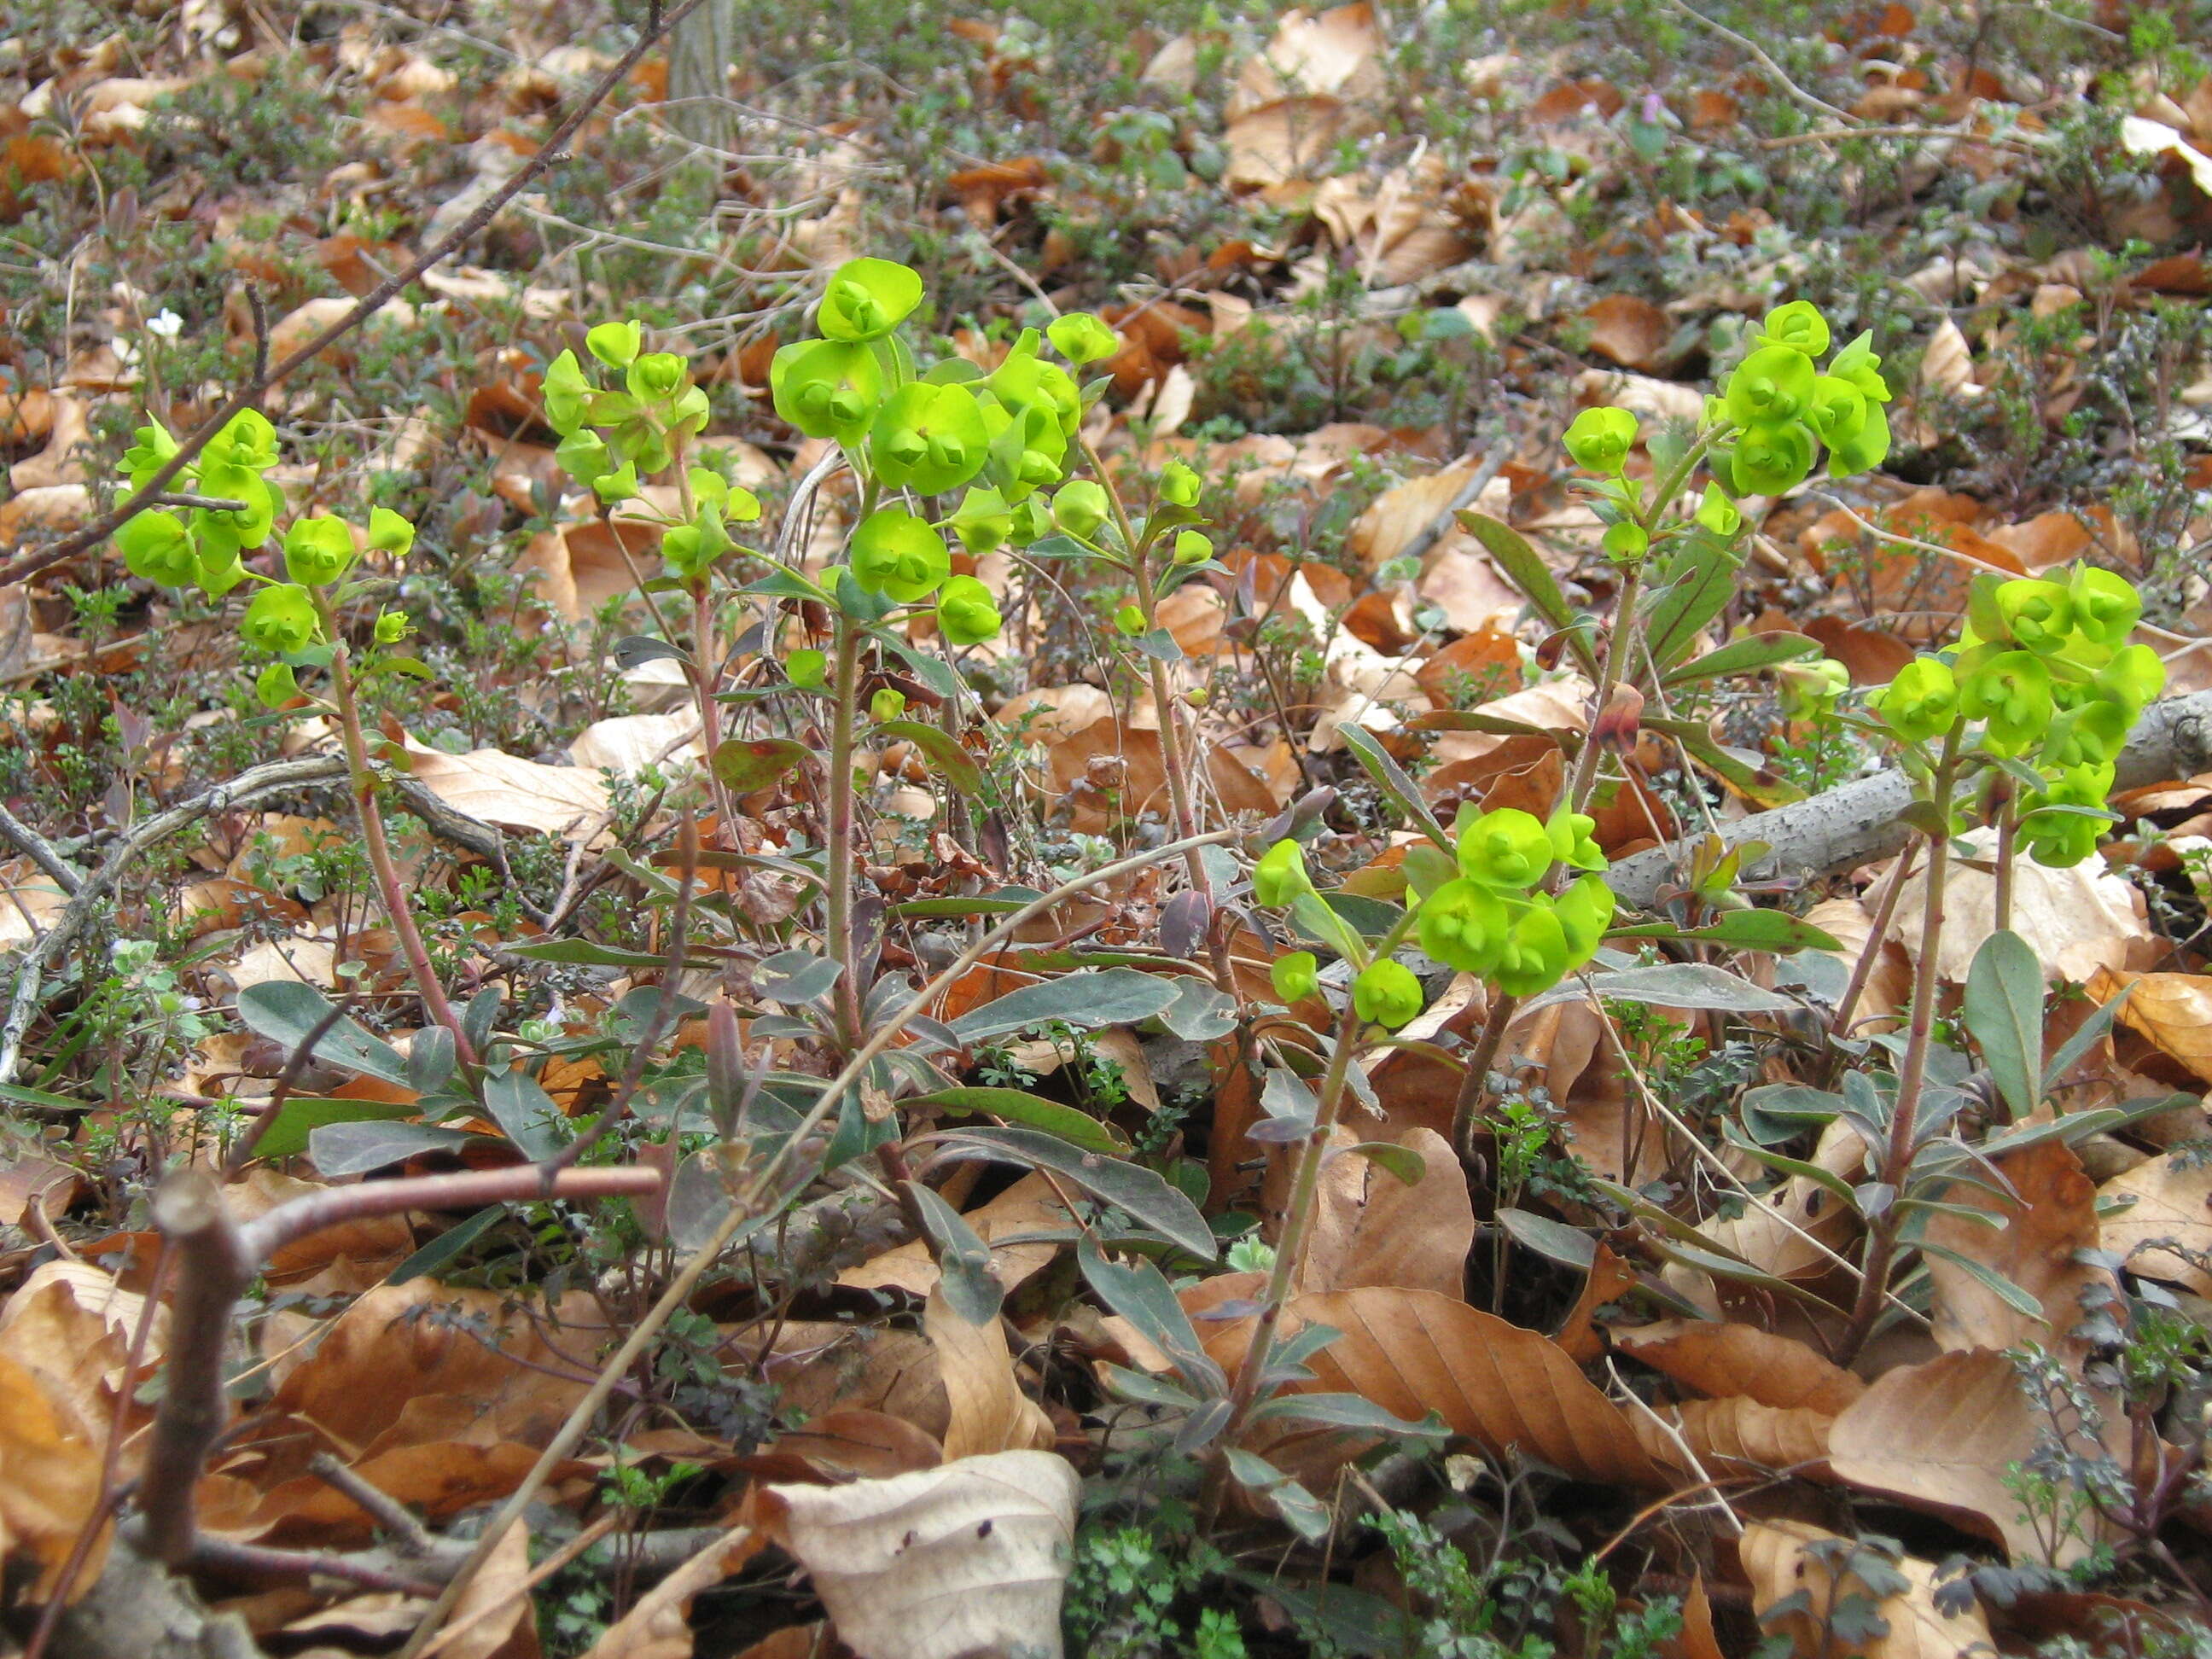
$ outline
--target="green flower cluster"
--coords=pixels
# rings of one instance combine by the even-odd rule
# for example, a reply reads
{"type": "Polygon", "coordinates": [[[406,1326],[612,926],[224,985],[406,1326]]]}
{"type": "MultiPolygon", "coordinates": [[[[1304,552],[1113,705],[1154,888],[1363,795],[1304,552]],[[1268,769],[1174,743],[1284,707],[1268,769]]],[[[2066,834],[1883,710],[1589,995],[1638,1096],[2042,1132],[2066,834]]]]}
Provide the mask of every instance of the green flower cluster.
{"type": "Polygon", "coordinates": [[[1909,744],[1926,744],[1979,723],[1975,749],[2038,784],[2021,800],[2021,842],[2039,862],[2060,868],[2079,863],[2095,851],[2119,753],[2144,708],[2165,687],[2165,665],[2149,647],[2127,642],[2142,608],[2134,586],[2113,573],[2086,566],[2039,578],[1977,578],[1970,598],[1967,625],[1955,646],[1916,658],[1869,699],[1869,708],[1894,737],[1909,744]]]}
{"type": "Polygon", "coordinates": [[[1715,451],[1714,470],[1735,495],[1778,495],[1802,482],[1813,469],[1818,447],[1826,447],[1830,476],[1841,478],[1871,469],[1887,458],[1891,435],[1884,405],[1892,397],[1866,332],[1835,351],[1824,374],[1814,362],[1830,347],[1830,327],[1815,306],[1795,301],[1767,314],[1755,348],[1732,372],[1708,416],[1709,425],[1722,418],[1735,428],[1734,443],[1715,451]]]}
{"type": "Polygon", "coordinates": [[[1614,914],[1614,896],[1600,873],[1608,863],[1591,836],[1593,819],[1561,808],[1547,823],[1520,809],[1503,808],[1481,814],[1457,826],[1458,877],[1432,890],[1420,903],[1416,935],[1426,954],[1452,968],[1476,975],[1511,995],[1526,996],[1547,989],[1590,959],[1614,914]],[[1555,865],[1583,872],[1555,896],[1545,890],[1555,865]]]}
{"type": "MultiPolygon", "coordinates": [[[[598,363],[623,377],[619,386],[596,386],[573,350],[564,350],[549,363],[542,379],[542,398],[548,421],[562,437],[555,456],[566,471],[609,507],[637,495],[641,480],[672,465],[688,440],[703,429],[709,412],[707,394],[693,382],[687,362],[678,354],[644,352],[641,325],[632,321],[599,324],[586,334],[586,350],[598,363]]],[[[665,527],[660,550],[666,571],[684,581],[698,581],[710,564],[733,544],[727,526],[759,519],[758,499],[708,468],[693,466],[684,473],[689,517],[665,527]]]]}
{"type": "MultiPolygon", "coordinates": [[[[132,574],[166,586],[198,586],[209,598],[219,598],[246,578],[240,557],[266,542],[283,504],[281,491],[264,477],[277,460],[276,436],[271,422],[258,411],[246,409],[225,425],[175,480],[178,491],[239,504],[235,508],[155,509],[137,514],[116,532],[116,544],[132,574]]],[[[137,429],[134,445],[123,457],[123,473],[132,490],[140,490],[179,450],[178,441],[156,422],[137,429]]]]}
{"type": "MultiPolygon", "coordinates": [[[[1462,818],[1455,842],[1457,872],[1415,901],[1411,923],[1422,951],[1439,963],[1482,978],[1508,994],[1524,997],[1548,989],[1592,957],[1614,915],[1615,898],[1601,875],[1608,862],[1592,838],[1593,819],[1562,808],[1547,821],[1511,807],[1462,818]],[[1556,895],[1550,891],[1555,871],[1581,872],[1556,895]]],[[[1365,954],[1331,910],[1319,903],[1298,843],[1285,839],[1271,848],[1255,867],[1254,896],[1264,906],[1291,908],[1321,933],[1339,937],[1347,955],[1364,963],[1365,954]]],[[[1360,1018],[1395,1030],[1415,1018],[1424,1004],[1419,981],[1410,969],[1385,954],[1362,966],[1353,981],[1353,1007],[1360,1018]]],[[[1279,957],[1271,969],[1274,988],[1286,1004],[1316,994],[1317,963],[1310,952],[1298,951],[1279,957]]]]}
{"type": "MultiPolygon", "coordinates": [[[[323,641],[322,610],[313,590],[333,586],[348,576],[365,547],[401,557],[413,545],[414,526],[386,507],[374,507],[364,529],[328,514],[297,519],[284,533],[283,547],[287,580],[280,581],[246,568],[242,559],[268,541],[283,498],[264,476],[278,459],[275,428],[258,411],[246,410],[227,423],[179,477],[189,480],[191,492],[240,506],[141,512],[118,529],[114,540],[131,574],[165,586],[197,586],[210,598],[220,598],[244,581],[261,583],[238,625],[245,644],[279,659],[295,658],[323,641]]],[[[174,438],[157,422],[138,428],[122,464],[131,489],[141,489],[179,448],[174,438]]],[[[256,689],[265,705],[280,708],[297,690],[292,664],[280,659],[262,671],[256,689]]],[[[374,635],[379,644],[395,644],[409,629],[404,613],[387,611],[378,617],[374,635]]]]}

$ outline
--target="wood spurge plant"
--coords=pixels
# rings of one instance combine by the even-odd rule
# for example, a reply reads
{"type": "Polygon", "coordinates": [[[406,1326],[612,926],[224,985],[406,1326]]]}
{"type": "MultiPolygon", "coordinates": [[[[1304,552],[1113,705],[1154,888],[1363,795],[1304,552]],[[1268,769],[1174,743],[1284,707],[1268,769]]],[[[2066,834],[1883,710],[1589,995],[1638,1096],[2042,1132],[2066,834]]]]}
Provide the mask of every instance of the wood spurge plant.
{"type": "Polygon", "coordinates": [[[63,0],[0,53],[0,1646],[39,1659],[365,1650],[409,1659],[1338,1659],[2211,1654],[2212,689],[2206,235],[2212,72],[2181,6],[1531,5],[766,9],[733,4],[94,8],[63,0]]]}

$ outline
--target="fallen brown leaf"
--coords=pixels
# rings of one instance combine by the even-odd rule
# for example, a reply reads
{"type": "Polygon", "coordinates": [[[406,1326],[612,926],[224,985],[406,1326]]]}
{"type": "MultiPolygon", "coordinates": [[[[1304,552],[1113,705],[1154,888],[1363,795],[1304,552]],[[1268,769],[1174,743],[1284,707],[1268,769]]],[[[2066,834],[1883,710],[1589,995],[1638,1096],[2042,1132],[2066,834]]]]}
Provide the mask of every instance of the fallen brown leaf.
{"type": "Polygon", "coordinates": [[[1837,1651],[1829,1621],[1841,1600],[1850,1595],[1877,1601],[1876,1610],[1889,1626],[1887,1634],[1845,1647],[1863,1659],[1957,1659],[1971,1651],[1992,1651],[1990,1630],[1978,1606],[1956,1617],[1939,1612],[1934,1600],[1935,1567],[1910,1556],[1893,1565],[1908,1583],[1905,1590],[1875,1598],[1847,1565],[1853,1541],[1802,1522],[1753,1522],[1738,1541],[1738,1554],[1753,1586],[1753,1607],[1763,1617],[1776,1613],[1770,1627],[1790,1636],[1797,1655],[1812,1656],[1837,1651]],[[1802,1607],[1778,1612],[1778,1605],[1802,1593],[1807,1600],[1802,1607]]]}
{"type": "Polygon", "coordinates": [[[1841,1413],[1863,1394],[1866,1385],[1856,1375],[1834,1364],[1800,1341],[1747,1325],[1671,1319],[1613,1333],[1613,1341],[1626,1352],[1699,1393],[1717,1398],[1740,1395],[1778,1409],[1804,1408],[1831,1416],[1841,1413]]]}
{"type": "Polygon", "coordinates": [[[2100,976],[2090,982],[2090,994],[2102,1001],[2127,989],[2127,1000],[2120,1004],[2118,1019],[2198,1077],[2212,1083],[2212,975],[2175,973],[2136,974],[2117,972],[2100,976]]]}
{"type": "Polygon", "coordinates": [[[1002,1322],[995,1317],[979,1326],[969,1323],[946,1304],[941,1286],[931,1293],[924,1317],[924,1331],[936,1352],[951,1413],[942,1440],[948,1464],[971,1455],[1050,1448],[1056,1436],[1049,1417],[1019,1389],[1002,1322]]]}
{"type": "Polygon", "coordinates": [[[1477,1232],[1468,1183],[1450,1144],[1434,1130],[1417,1127],[1398,1136],[1395,1144],[1418,1156],[1425,1173],[1409,1187],[1377,1161],[1352,1152],[1356,1137],[1340,1127],[1323,1171],[1308,1249],[1300,1267],[1298,1290],[1317,1292],[1380,1285],[1422,1290],[1455,1298],[1461,1295],[1467,1255],[1477,1232]]]}
{"type": "Polygon", "coordinates": [[[933,1470],[834,1487],[775,1486],[765,1491],[780,1511],[771,1522],[775,1536],[807,1571],[841,1638],[863,1659],[966,1659],[1011,1652],[1019,1644],[1048,1659],[1062,1655],[1060,1610],[1072,1549],[1080,1480],[1067,1462],[1046,1451],[1011,1451],[961,1460],[933,1470]]]}
{"type": "Polygon", "coordinates": [[[2100,1206],[2116,1200],[2131,1200],[2133,1203],[2103,1214],[2097,1227],[2100,1248],[2122,1256],[2129,1271],[2185,1285],[2200,1295],[2212,1295],[2212,1274],[2199,1261],[2157,1245],[2170,1243],[2184,1252],[2212,1253],[2212,1166],[2180,1152],[2170,1152],[2122,1173],[2097,1189],[2100,1206]]]}
{"type": "MultiPolygon", "coordinates": [[[[47,1393],[46,1381],[6,1356],[0,1356],[0,1557],[35,1564],[40,1576],[28,1597],[34,1603],[52,1596],[79,1533],[99,1504],[101,1457],[99,1443],[72,1429],[47,1393]]],[[[80,1593],[95,1580],[107,1546],[105,1528],[94,1554],[76,1582],[80,1593]]]]}

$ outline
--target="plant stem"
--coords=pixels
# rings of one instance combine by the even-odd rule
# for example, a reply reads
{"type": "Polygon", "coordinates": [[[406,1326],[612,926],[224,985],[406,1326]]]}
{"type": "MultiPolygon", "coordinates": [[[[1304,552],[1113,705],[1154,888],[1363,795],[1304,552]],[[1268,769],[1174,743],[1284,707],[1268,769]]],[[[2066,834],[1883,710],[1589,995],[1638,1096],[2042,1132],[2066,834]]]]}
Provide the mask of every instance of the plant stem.
{"type": "Polygon", "coordinates": [[[350,670],[349,649],[326,596],[319,590],[310,589],[325,634],[333,643],[330,669],[333,702],[341,731],[353,797],[362,834],[363,846],[381,901],[412,978],[430,1018],[453,1033],[458,1058],[465,1064],[475,1063],[475,1052],[429,959],[392,859],[377,800],[378,779],[370,767],[356,688],[350,670]]]}
{"type": "Polygon", "coordinates": [[[1906,1048],[1900,1065],[1887,1145],[1878,1167],[1877,1182],[1889,1191],[1887,1206],[1870,1224],[1861,1284],[1837,1359],[1847,1365],[1866,1343],[1880,1313],[1905,1218],[1900,1201],[1917,1146],[1917,1120],[1933,1035],[1945,888],[1950,855],[1949,820],[1962,726],[1953,726],[1931,777],[1929,797],[1939,823],[1927,836],[1929,856],[1924,906],[1906,1048]]]}
{"type": "Polygon", "coordinates": [[[1873,918],[1868,940],[1854,963],[1853,971],[1830,1022],[1829,1036],[1838,1038],[1847,1035],[1875,959],[1881,953],[1904,883],[1908,878],[1917,846],[1908,846],[1899,856],[1886,881],[1873,918]]]}
{"type": "Polygon", "coordinates": [[[1348,992],[1338,1021],[1334,1047],[1322,1086],[1316,1121],[1302,1148],[1285,1209],[1285,1222],[1250,1341],[1230,1393],[1231,1413],[1222,1434],[1222,1444],[1230,1443],[1254,1402],[1279,1322],[1311,1231],[1319,1179],[1346,1091],[1346,1082],[1358,1045],[1361,1024],[1348,992]]]}
{"type": "MultiPolygon", "coordinates": [[[[1632,632],[1644,570],[1641,560],[1626,568],[1595,690],[1592,722],[1577,757],[1568,795],[1569,811],[1579,812],[1585,808],[1598,782],[1597,720],[1608,703],[1621,665],[1625,637],[1632,632]]],[[[1492,1002],[1455,1098],[1451,1139],[1463,1166],[1472,1166],[1474,1131],[1486,1096],[1487,1079],[1520,999],[1500,993],[1492,1002]]],[[[1667,493],[1669,498],[1698,453],[1693,449],[1671,481],[1667,493]]],[[[1565,866],[1555,865],[1546,884],[1555,886],[1565,866]]],[[[1651,510],[1655,516],[1662,508],[1656,501],[1651,510]]]]}
{"type": "Polygon", "coordinates": [[[2000,775],[1998,787],[2005,793],[1996,821],[1995,882],[1992,931],[2009,931],[2011,923],[2014,887],[2014,871],[2018,824],[2017,799],[2009,778],[2000,775]]]}
{"type": "Polygon", "coordinates": [[[827,763],[829,770],[826,878],[827,948],[842,967],[835,994],[836,1024],[841,1044],[848,1050],[860,1040],[861,1008],[853,923],[856,815],[854,783],[854,753],[860,645],[860,633],[842,612],[835,619],[835,668],[832,724],[827,763]]]}

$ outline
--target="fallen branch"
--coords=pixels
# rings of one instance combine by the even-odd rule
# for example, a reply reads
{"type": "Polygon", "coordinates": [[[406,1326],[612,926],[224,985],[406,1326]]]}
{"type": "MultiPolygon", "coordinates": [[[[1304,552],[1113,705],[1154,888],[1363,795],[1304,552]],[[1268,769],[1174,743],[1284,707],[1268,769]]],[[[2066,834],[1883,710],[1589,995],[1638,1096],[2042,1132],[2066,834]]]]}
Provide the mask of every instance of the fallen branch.
{"type": "Polygon", "coordinates": [[[223,1360],[234,1306],[268,1259],[287,1243],[346,1222],[426,1209],[465,1208],[552,1197],[644,1196],[659,1189],[660,1172],[647,1169],[596,1169],[549,1171],[536,1164],[326,1188],[279,1206],[245,1224],[231,1214],[212,1176],[189,1167],[166,1181],[153,1200],[155,1218],[176,1261],[171,1349],[165,1386],[137,1494],[146,1553],[166,1565],[183,1565],[197,1557],[193,1491],[207,1456],[229,1421],[223,1360]]]}
{"type": "Polygon", "coordinates": [[[99,869],[82,882],[51,927],[17,958],[13,995],[4,1020],[0,1020],[0,1085],[13,1082],[23,1039],[38,1006],[43,975],[77,937],[97,905],[114,891],[125,869],[143,852],[203,817],[303,787],[342,780],[345,775],[344,761],[336,757],[314,757],[273,763],[250,769],[234,779],[143,821],[108,853],[99,869]]]}
{"type": "MultiPolygon", "coordinates": [[[[1893,768],[1784,807],[1749,816],[1723,826],[1717,838],[1729,848],[1753,842],[1765,842],[1771,852],[1743,872],[1747,877],[1786,876],[1811,879],[1892,854],[1905,845],[1911,833],[1898,817],[1912,799],[1911,785],[1903,772],[1893,768]]],[[[2116,766],[2115,788],[2124,790],[2212,771],[2212,690],[2160,701],[2147,709],[2116,766]]],[[[1708,837],[1699,834],[1616,862],[1606,878],[1624,906],[1650,909],[1668,887],[1680,882],[1692,854],[1708,837]]]]}

